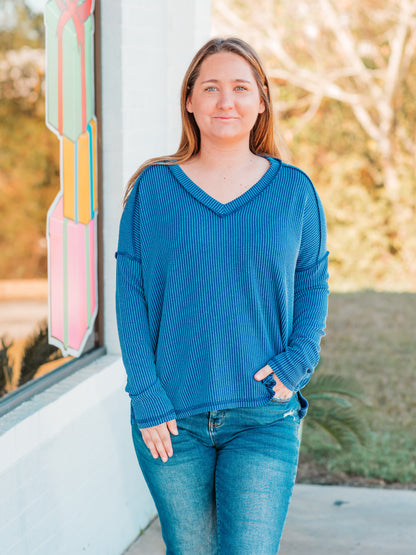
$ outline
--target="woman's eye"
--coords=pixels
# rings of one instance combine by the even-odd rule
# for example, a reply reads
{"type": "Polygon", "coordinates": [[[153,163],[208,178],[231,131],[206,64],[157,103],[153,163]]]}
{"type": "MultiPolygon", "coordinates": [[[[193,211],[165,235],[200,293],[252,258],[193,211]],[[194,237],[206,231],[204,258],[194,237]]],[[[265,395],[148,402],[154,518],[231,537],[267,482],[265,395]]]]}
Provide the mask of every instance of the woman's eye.
{"type": "Polygon", "coordinates": [[[216,89],[216,87],[212,86],[208,87],[205,89],[205,90],[209,92],[215,91],[216,89]]]}

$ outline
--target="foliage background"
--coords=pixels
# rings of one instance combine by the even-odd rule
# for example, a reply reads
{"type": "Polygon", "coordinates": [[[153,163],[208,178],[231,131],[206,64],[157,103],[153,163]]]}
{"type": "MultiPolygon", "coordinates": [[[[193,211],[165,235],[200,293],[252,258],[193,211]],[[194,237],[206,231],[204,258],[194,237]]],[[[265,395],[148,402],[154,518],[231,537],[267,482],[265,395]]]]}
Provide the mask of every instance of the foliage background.
{"type": "Polygon", "coordinates": [[[364,445],[355,442],[343,449],[325,432],[312,425],[311,418],[315,410],[322,408],[323,403],[313,397],[306,385],[304,393],[310,404],[312,411],[305,419],[301,447],[298,481],[306,482],[391,487],[404,487],[416,489],[416,435],[413,427],[416,417],[416,402],[414,380],[416,365],[416,295],[412,293],[402,293],[366,291],[358,292],[338,293],[330,296],[327,335],[323,338],[321,362],[310,383],[317,386],[319,381],[329,375],[341,377],[348,383],[358,384],[366,404],[354,403],[355,416],[362,422],[363,431],[369,429],[364,445]]]}
{"type": "Polygon", "coordinates": [[[44,34],[43,15],[32,11],[22,0],[0,0],[0,219],[1,223],[0,242],[0,279],[33,278],[47,277],[46,213],[59,189],[59,141],[45,126],[44,71],[44,34]]]}

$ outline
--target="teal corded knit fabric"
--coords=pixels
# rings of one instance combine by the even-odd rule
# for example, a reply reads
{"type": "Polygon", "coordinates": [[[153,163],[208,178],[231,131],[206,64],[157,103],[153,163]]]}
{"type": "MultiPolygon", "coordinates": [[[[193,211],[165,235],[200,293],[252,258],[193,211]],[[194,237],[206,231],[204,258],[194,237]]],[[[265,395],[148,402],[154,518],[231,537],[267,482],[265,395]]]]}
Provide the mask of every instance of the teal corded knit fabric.
{"type": "Polygon", "coordinates": [[[152,426],[172,419],[212,410],[263,405],[271,399],[275,382],[271,375],[261,382],[252,376],[268,363],[285,386],[299,394],[302,418],[306,413],[307,403],[299,391],[308,381],[319,360],[320,340],[324,334],[328,299],[328,252],[326,246],[326,226],[323,208],[314,186],[304,172],[277,159],[267,157],[271,165],[262,178],[244,193],[228,203],[220,203],[189,179],[179,165],[152,165],[138,177],[121,217],[117,257],[116,313],[123,361],[127,374],[126,390],[130,396],[135,417],[140,427],[152,426]]]}

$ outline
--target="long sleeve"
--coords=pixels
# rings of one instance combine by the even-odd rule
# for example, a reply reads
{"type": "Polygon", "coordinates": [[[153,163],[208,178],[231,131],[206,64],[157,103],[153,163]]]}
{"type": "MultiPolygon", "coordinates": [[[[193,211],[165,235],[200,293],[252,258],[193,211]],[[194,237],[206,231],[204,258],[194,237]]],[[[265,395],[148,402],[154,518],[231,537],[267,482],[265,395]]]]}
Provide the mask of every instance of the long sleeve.
{"type": "Polygon", "coordinates": [[[155,355],[152,346],[149,328],[148,309],[143,289],[143,280],[141,258],[140,233],[139,184],[137,181],[121,217],[118,248],[116,255],[117,262],[116,277],[116,309],[118,330],[123,361],[127,374],[127,384],[125,390],[130,395],[135,419],[140,427],[149,427],[176,418],[175,410],[161,384],[156,372],[155,355]]]}
{"type": "Polygon", "coordinates": [[[307,383],[319,360],[320,342],[325,330],[328,304],[328,252],[326,248],[326,223],[322,204],[313,186],[311,186],[311,191],[306,200],[304,210],[301,241],[296,267],[294,281],[293,304],[293,325],[286,349],[270,359],[267,363],[273,370],[284,385],[293,391],[299,390],[307,383]]]}

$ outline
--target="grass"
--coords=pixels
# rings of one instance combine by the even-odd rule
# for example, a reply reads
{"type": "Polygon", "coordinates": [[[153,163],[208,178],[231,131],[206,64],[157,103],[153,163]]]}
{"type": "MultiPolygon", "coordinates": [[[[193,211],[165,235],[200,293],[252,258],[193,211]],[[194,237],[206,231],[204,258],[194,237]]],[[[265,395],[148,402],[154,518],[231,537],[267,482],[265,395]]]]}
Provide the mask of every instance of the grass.
{"type": "Polygon", "coordinates": [[[404,487],[416,487],[416,431],[416,293],[383,293],[367,291],[357,293],[331,294],[330,298],[326,337],[322,340],[321,362],[316,374],[334,374],[355,378],[361,384],[369,406],[356,405],[359,415],[367,421],[371,431],[368,443],[365,447],[356,445],[348,449],[340,449],[324,431],[309,429],[306,416],[303,433],[298,478],[299,482],[330,483],[342,483],[404,487]]]}

